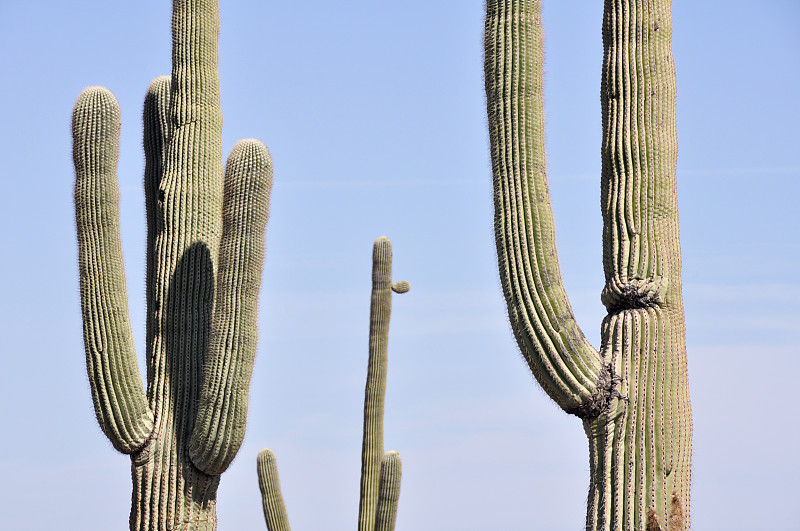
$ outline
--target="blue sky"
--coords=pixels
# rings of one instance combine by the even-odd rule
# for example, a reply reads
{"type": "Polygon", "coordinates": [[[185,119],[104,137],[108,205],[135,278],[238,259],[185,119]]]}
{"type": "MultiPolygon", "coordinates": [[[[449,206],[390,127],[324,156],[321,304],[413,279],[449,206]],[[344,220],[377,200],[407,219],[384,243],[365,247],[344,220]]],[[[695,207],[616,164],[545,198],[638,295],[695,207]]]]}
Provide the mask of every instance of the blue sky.
{"type": "MultiPolygon", "coordinates": [[[[535,385],[513,342],[495,268],[490,171],[482,76],[482,1],[406,1],[402,3],[222,0],[220,62],[226,152],[240,137],[259,137],[273,152],[275,175],[260,314],[260,343],[253,381],[248,436],[219,490],[219,530],[264,529],[255,471],[255,453],[266,445],[276,450],[289,515],[295,530],[350,530],[356,522],[363,391],[366,368],[371,244],[385,234],[394,242],[396,279],[410,280],[412,292],[395,298],[391,333],[385,443],[402,454],[405,465],[397,530],[581,529],[588,481],[588,448],[579,420],[562,413],[535,385]]],[[[796,0],[675,2],[673,50],[678,74],[679,192],[689,367],[694,417],[692,528],[708,530],[796,529],[796,502],[800,498],[796,375],[800,370],[800,216],[796,201],[800,194],[800,4],[796,0]]],[[[130,499],[129,459],[115,453],[96,425],[83,364],[73,212],[70,119],[72,104],[85,85],[108,85],[122,104],[121,211],[131,315],[141,357],[144,337],[144,217],[142,188],[141,101],[151,78],[170,72],[169,1],[6,2],[0,9],[0,101],[5,102],[0,137],[2,160],[0,295],[3,435],[0,439],[2,527],[16,530],[125,529],[130,499]]],[[[564,279],[581,327],[596,347],[603,313],[599,196],[601,1],[545,2],[550,179],[564,279]]]]}

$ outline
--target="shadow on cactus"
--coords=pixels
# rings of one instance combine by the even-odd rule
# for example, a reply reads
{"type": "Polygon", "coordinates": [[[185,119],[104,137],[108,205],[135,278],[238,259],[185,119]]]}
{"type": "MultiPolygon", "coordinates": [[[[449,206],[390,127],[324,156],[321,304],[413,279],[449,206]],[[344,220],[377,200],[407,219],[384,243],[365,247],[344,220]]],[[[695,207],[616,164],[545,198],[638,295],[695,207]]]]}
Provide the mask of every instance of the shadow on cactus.
{"type": "Polygon", "coordinates": [[[220,477],[236,455],[244,436],[250,383],[256,347],[258,298],[264,254],[264,242],[273,165],[265,145],[255,140],[242,140],[233,148],[223,171],[217,52],[218,2],[192,0],[173,2],[173,70],[171,76],[153,81],[144,100],[144,141],[146,162],[144,183],[147,218],[146,325],[147,388],[145,392],[137,364],[130,325],[119,229],[119,188],[116,176],[119,144],[120,109],[112,93],[103,87],[89,87],[78,97],[73,114],[73,155],[76,175],[75,196],[82,315],[88,375],[96,415],[101,428],[116,449],[132,457],[133,488],[130,530],[216,530],[216,495],[220,477]]]}
{"type": "MultiPolygon", "coordinates": [[[[400,489],[402,463],[399,454],[394,451],[384,452],[383,423],[387,373],[388,334],[392,300],[392,292],[404,293],[410,290],[408,281],[392,282],[392,246],[389,238],[381,237],[375,241],[373,249],[372,288],[370,311],[369,358],[365,390],[361,477],[358,531],[392,531],[395,527],[400,489]]],[[[257,470],[265,519],[269,531],[290,531],[288,516],[280,486],[275,455],[269,448],[260,451],[257,458],[257,470]]]]}

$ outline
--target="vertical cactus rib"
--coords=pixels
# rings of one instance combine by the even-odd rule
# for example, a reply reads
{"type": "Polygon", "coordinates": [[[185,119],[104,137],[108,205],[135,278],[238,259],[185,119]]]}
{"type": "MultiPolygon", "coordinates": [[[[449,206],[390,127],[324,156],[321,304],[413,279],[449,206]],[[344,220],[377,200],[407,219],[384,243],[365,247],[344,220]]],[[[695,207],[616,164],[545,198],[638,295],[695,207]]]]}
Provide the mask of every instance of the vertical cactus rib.
{"type": "Polygon", "coordinates": [[[75,105],[72,122],[73,140],[73,156],[76,174],[75,191],[76,222],[79,250],[79,270],[84,340],[89,380],[97,419],[103,431],[117,450],[128,454],[136,451],[146,443],[153,430],[153,414],[148,405],[136,359],[128,314],[128,306],[119,225],[119,189],[116,176],[118,154],[120,119],[119,106],[110,91],[101,87],[89,87],[82,92],[75,105]]]}
{"type": "Polygon", "coordinates": [[[257,474],[262,498],[263,510],[268,531],[290,531],[288,516],[281,490],[275,455],[271,449],[266,448],[260,451],[257,457],[257,474]]]}
{"type": "Polygon", "coordinates": [[[602,370],[599,354],[587,341],[577,325],[562,283],[557,257],[552,212],[547,184],[544,144],[543,71],[543,35],[540,16],[540,2],[532,0],[488,0],[485,33],[485,76],[494,181],[495,231],[501,280],[511,323],[522,353],[541,386],[565,410],[574,412],[593,404],[602,370]]]}
{"type": "Polygon", "coordinates": [[[193,463],[207,474],[221,474],[228,466],[238,451],[244,437],[248,404],[248,393],[256,349],[258,296],[264,255],[264,241],[272,179],[272,163],[267,147],[257,140],[241,140],[233,149],[226,165],[223,229],[217,278],[217,295],[212,326],[209,353],[205,361],[202,393],[189,450],[193,463]]]}
{"type": "Polygon", "coordinates": [[[217,0],[174,0],[172,21],[173,75],[152,81],[144,104],[145,202],[147,217],[147,393],[143,390],[130,335],[118,227],[118,192],[115,176],[120,111],[109,92],[91,87],[79,98],[74,119],[77,218],[87,365],[100,425],[118,449],[131,454],[133,487],[130,529],[140,531],[176,529],[211,531],[216,528],[216,493],[221,476],[241,446],[245,426],[249,385],[256,347],[257,303],[264,252],[264,238],[273,168],[267,149],[257,140],[244,140],[234,147],[223,177],[221,141],[222,120],[217,69],[219,18],[217,0]]]}
{"type": "Polygon", "coordinates": [[[367,378],[365,390],[361,480],[358,531],[374,531],[380,486],[381,464],[384,454],[383,422],[386,387],[386,379],[389,321],[391,312],[392,291],[403,292],[408,291],[410,285],[404,281],[393,284],[391,279],[392,273],[392,246],[389,238],[381,237],[374,242],[373,251],[372,288],[370,311],[369,355],[367,378]]]}
{"type": "Polygon", "coordinates": [[[376,515],[375,531],[394,531],[396,522],[402,471],[402,462],[399,453],[393,451],[389,451],[384,454],[381,465],[381,474],[379,490],[379,496],[376,515]]]}

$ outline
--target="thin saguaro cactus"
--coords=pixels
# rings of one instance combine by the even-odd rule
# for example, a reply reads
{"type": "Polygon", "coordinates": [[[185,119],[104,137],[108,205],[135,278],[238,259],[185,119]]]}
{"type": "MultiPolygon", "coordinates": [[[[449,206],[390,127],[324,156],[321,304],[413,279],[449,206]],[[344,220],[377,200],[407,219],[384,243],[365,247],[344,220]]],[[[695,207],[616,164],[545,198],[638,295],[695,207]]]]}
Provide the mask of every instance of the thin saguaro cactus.
{"type": "MultiPolygon", "coordinates": [[[[401,479],[401,459],[396,451],[384,452],[383,420],[386,388],[388,351],[388,334],[391,310],[392,292],[405,293],[411,288],[407,281],[392,282],[392,246],[389,238],[381,237],[375,241],[373,250],[372,287],[370,314],[369,357],[365,393],[361,480],[358,530],[363,531],[392,531],[395,527],[401,479]]],[[[281,493],[274,451],[264,448],[257,456],[257,469],[265,519],[269,531],[289,531],[288,516],[281,493]]]]}
{"type": "Polygon", "coordinates": [[[494,181],[495,227],[499,267],[511,325],[523,355],[541,386],[562,409],[581,418],[589,440],[590,474],[586,530],[682,531],[688,528],[692,422],[689,399],[681,286],[676,177],[675,75],[671,48],[671,0],[606,0],[603,21],[604,58],[601,91],[603,124],[601,198],[603,222],[603,261],[606,283],[601,298],[609,313],[603,321],[600,351],[593,349],[577,326],[561,280],[545,168],[543,88],[543,37],[539,0],[488,0],[485,31],[485,76],[494,181]]]}
{"type": "Polygon", "coordinates": [[[256,346],[258,297],[264,253],[264,240],[273,167],[266,146],[253,139],[240,141],[232,150],[223,173],[217,49],[219,21],[217,0],[174,0],[172,20],[173,68],[171,77],[157,78],[148,89],[144,105],[145,195],[147,218],[146,342],[147,388],[145,392],[137,365],[129,318],[119,230],[119,190],[116,174],[120,121],[120,109],[112,93],[103,87],[89,87],[78,97],[73,116],[73,152],[76,176],[75,193],[81,300],[88,376],[99,425],[117,450],[131,456],[133,487],[130,530],[216,530],[216,494],[221,475],[237,453],[244,435],[250,382],[256,346]]]}

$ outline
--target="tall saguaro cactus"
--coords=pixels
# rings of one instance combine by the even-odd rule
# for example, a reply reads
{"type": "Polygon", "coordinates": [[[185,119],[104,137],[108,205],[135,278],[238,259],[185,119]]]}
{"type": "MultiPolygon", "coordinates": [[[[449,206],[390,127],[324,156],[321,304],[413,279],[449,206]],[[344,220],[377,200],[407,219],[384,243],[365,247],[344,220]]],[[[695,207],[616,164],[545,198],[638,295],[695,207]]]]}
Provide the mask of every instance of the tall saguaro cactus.
{"type": "MultiPolygon", "coordinates": [[[[373,250],[372,289],[370,312],[369,357],[365,393],[361,480],[358,530],[363,531],[392,531],[395,527],[401,480],[401,459],[396,451],[384,452],[383,421],[387,374],[389,321],[391,312],[392,292],[405,293],[411,288],[407,281],[392,282],[392,246],[389,238],[381,237],[375,241],[373,250]]],[[[288,517],[281,492],[274,452],[270,449],[263,449],[257,457],[257,470],[268,531],[289,531],[288,517]]]]}
{"type": "Polygon", "coordinates": [[[173,4],[173,75],[154,80],[147,93],[144,106],[145,194],[147,218],[147,301],[146,338],[147,388],[145,392],[137,365],[129,320],[119,229],[119,191],[116,176],[120,121],[119,105],[107,89],[91,86],[78,97],[73,116],[75,198],[84,338],[89,379],[97,420],[116,450],[131,455],[133,488],[130,530],[216,530],[216,494],[220,476],[233,459],[243,440],[257,333],[257,303],[264,253],[264,239],[272,177],[271,159],[265,146],[256,140],[241,140],[232,150],[223,173],[217,49],[219,20],[217,0],[175,0],[173,4]]]}
{"type": "Polygon", "coordinates": [[[606,282],[601,298],[607,309],[599,353],[589,344],[575,322],[560,276],[545,169],[543,92],[543,38],[539,0],[488,0],[485,32],[485,75],[494,180],[495,228],[500,273],[511,324],[521,350],[539,384],[560,407],[582,419],[589,442],[591,476],[586,523],[586,530],[682,531],[688,528],[692,423],[688,389],[681,287],[676,180],[675,75],[671,50],[671,0],[606,0],[603,21],[604,60],[601,87],[603,123],[601,198],[603,221],[603,260],[606,282]]]}

